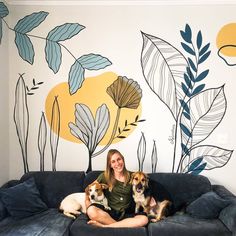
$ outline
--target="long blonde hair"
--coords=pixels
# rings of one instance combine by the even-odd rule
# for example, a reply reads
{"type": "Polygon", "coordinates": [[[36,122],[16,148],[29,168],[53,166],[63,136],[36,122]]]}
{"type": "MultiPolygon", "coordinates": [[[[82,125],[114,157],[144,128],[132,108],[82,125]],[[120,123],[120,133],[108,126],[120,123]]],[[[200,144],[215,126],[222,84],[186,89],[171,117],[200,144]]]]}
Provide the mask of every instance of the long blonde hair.
{"type": "Polygon", "coordinates": [[[115,153],[119,154],[122,159],[124,163],[123,173],[125,177],[125,180],[124,185],[125,185],[129,182],[130,176],[129,170],[128,172],[125,165],[125,162],[124,157],[118,150],[114,149],[110,149],[108,152],[107,156],[107,160],[106,169],[104,173],[106,181],[109,187],[110,192],[114,186],[114,185],[116,181],[114,174],[114,172],[112,168],[111,167],[111,158],[115,153]]]}

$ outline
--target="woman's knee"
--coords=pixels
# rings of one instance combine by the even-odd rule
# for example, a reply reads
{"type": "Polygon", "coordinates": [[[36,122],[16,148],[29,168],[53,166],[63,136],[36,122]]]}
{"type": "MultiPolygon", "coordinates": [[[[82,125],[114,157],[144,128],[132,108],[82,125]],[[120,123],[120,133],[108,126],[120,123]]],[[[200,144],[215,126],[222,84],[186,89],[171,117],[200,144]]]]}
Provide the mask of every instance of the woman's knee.
{"type": "Polygon", "coordinates": [[[134,217],[138,220],[137,221],[138,227],[140,227],[144,226],[148,224],[148,217],[145,215],[138,215],[134,217]]]}
{"type": "Polygon", "coordinates": [[[101,218],[103,214],[103,211],[100,209],[94,206],[90,206],[87,210],[87,214],[90,219],[93,220],[97,220],[101,218]]]}

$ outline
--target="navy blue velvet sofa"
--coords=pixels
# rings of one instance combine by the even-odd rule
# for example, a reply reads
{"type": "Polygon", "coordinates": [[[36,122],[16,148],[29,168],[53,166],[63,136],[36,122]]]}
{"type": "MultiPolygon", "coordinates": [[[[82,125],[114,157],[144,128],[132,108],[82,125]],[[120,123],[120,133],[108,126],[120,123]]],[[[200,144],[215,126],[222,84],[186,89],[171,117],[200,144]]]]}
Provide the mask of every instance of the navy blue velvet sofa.
{"type": "MultiPolygon", "coordinates": [[[[174,214],[156,223],[149,223],[146,227],[132,228],[100,228],[87,224],[88,218],[85,214],[82,214],[74,220],[63,215],[58,209],[59,204],[64,197],[73,192],[83,192],[86,186],[94,180],[101,171],[93,171],[87,174],[81,171],[76,172],[66,171],[47,171],[43,172],[30,172],[22,176],[21,180],[11,180],[0,188],[0,195],[2,189],[10,188],[18,185],[33,177],[41,198],[43,202],[47,205],[47,209],[43,211],[28,217],[17,219],[11,216],[0,199],[0,235],[9,236],[19,236],[23,235],[32,236],[36,235],[61,236],[69,235],[76,236],[112,236],[196,236],[225,236],[236,235],[236,197],[224,187],[220,185],[212,185],[206,177],[186,174],[168,173],[155,173],[149,174],[150,180],[161,184],[168,191],[172,198],[174,206],[176,210],[174,214]],[[201,204],[206,202],[202,196],[207,196],[210,193],[216,193],[219,198],[227,203],[221,210],[216,202],[209,202],[205,205],[201,206],[201,204]],[[208,218],[197,217],[193,214],[204,214],[209,210],[208,207],[216,213],[214,207],[219,209],[216,216],[208,218]],[[183,207],[188,210],[183,211],[183,207]]],[[[158,193],[158,188],[154,192],[158,193]]]]}

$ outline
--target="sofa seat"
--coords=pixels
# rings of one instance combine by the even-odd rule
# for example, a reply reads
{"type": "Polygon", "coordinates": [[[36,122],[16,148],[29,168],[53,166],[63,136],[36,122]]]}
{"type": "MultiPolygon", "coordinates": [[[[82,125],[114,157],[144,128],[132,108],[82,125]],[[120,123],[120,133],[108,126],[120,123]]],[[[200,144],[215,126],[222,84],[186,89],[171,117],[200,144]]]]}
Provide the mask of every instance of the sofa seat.
{"type": "Polygon", "coordinates": [[[180,215],[176,214],[176,215],[165,218],[167,219],[162,220],[157,223],[149,223],[148,228],[149,236],[155,236],[159,235],[164,236],[228,236],[233,234],[224,226],[224,225],[219,219],[209,220],[203,219],[205,220],[194,218],[192,217],[187,214],[180,215]]]}
{"type": "Polygon", "coordinates": [[[96,235],[105,236],[119,236],[123,235],[128,236],[147,236],[147,229],[146,227],[128,228],[102,228],[87,224],[88,218],[85,214],[81,214],[73,223],[71,226],[70,231],[70,235],[73,236],[98,236],[96,235]]]}
{"type": "Polygon", "coordinates": [[[3,236],[47,236],[45,235],[52,236],[65,236],[69,235],[69,227],[73,220],[67,217],[62,214],[56,209],[51,208],[45,211],[35,215],[26,218],[20,219],[13,219],[12,217],[8,217],[1,221],[0,222],[0,235],[3,236]]]}

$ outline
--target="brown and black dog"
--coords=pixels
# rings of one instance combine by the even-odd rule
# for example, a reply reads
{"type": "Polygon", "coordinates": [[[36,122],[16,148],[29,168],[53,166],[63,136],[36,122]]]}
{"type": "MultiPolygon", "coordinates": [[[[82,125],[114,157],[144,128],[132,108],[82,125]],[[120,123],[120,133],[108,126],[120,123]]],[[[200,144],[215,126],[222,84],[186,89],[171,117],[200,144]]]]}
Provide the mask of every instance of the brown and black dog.
{"type": "Polygon", "coordinates": [[[146,212],[148,216],[150,216],[152,222],[156,222],[166,217],[167,215],[167,207],[171,205],[171,201],[168,199],[162,199],[160,202],[158,198],[158,200],[155,204],[151,204],[152,200],[152,194],[148,184],[149,180],[146,174],[140,171],[133,173],[131,177],[131,181],[133,193],[133,197],[135,204],[135,212],[138,213],[141,209],[142,208],[144,212],[146,212]]]}

